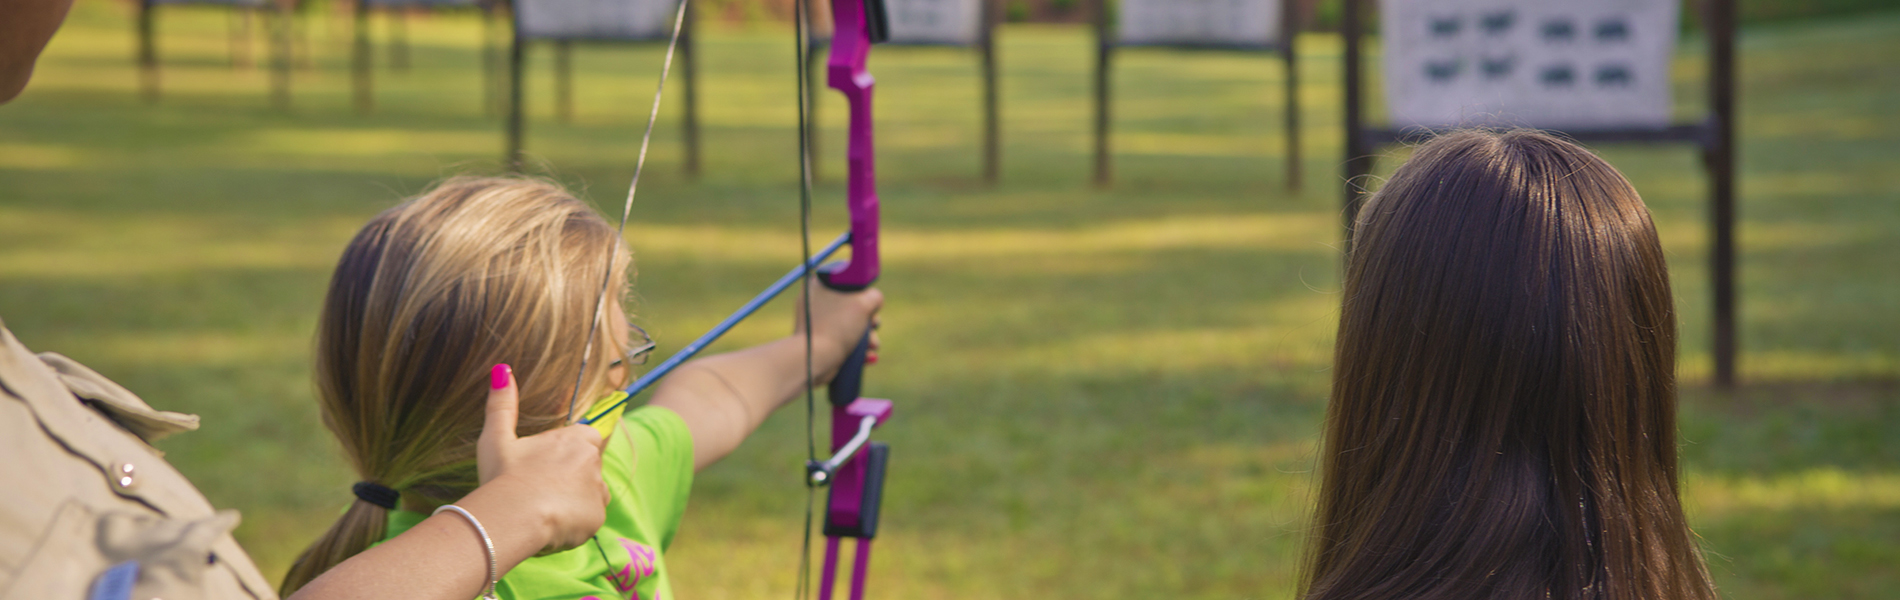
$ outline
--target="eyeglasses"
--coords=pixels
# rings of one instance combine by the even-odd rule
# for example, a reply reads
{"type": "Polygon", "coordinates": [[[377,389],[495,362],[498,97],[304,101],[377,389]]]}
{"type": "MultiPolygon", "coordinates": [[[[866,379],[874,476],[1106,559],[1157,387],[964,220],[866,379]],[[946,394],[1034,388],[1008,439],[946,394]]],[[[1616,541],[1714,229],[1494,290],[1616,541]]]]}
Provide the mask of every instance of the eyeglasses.
{"type": "Polygon", "coordinates": [[[657,342],[641,327],[629,324],[629,348],[623,356],[609,365],[610,367],[637,366],[646,364],[650,356],[657,348],[657,342]]]}
{"type": "MultiPolygon", "coordinates": [[[[630,367],[646,364],[650,355],[656,350],[657,344],[645,330],[635,325],[628,324],[629,349],[618,359],[609,364],[609,369],[621,369],[616,382],[611,387],[618,388],[624,386],[633,380],[630,367]]],[[[627,396],[625,392],[615,391],[602,398],[581,414],[582,418],[580,422],[590,424],[600,430],[603,436],[611,433],[620,413],[616,408],[622,405],[627,396]],[[610,413],[615,417],[611,419],[603,419],[610,413]]],[[[570,408],[570,419],[572,419],[572,408],[570,408]]]]}

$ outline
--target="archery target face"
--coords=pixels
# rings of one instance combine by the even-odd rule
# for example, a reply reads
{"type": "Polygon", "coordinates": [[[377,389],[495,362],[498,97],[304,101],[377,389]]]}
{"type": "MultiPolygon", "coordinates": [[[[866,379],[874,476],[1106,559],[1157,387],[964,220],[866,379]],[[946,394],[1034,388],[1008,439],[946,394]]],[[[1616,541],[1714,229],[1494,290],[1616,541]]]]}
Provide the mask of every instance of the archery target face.
{"type": "Polygon", "coordinates": [[[378,7],[463,7],[474,6],[478,5],[478,0],[365,0],[368,5],[378,7]]]}
{"type": "Polygon", "coordinates": [[[1220,46],[1271,46],[1278,42],[1280,34],[1281,3],[1277,0],[1120,0],[1119,5],[1117,43],[1135,45],[1220,46]]]}
{"type": "Polygon", "coordinates": [[[163,5],[202,5],[248,7],[264,7],[268,5],[266,0],[152,0],[152,4],[163,5]]]}
{"type": "Polygon", "coordinates": [[[517,26],[520,35],[526,38],[553,39],[650,40],[670,38],[679,4],[677,0],[514,0],[517,26]]]}
{"type": "Polygon", "coordinates": [[[1678,26],[1678,0],[1381,0],[1384,83],[1393,126],[1438,128],[1463,125],[1525,126],[1551,129],[1667,126],[1671,118],[1670,61],[1678,26]]]}
{"type": "Polygon", "coordinates": [[[890,29],[890,42],[914,44],[943,44],[972,45],[979,41],[981,33],[981,0],[885,0],[890,29]]]}

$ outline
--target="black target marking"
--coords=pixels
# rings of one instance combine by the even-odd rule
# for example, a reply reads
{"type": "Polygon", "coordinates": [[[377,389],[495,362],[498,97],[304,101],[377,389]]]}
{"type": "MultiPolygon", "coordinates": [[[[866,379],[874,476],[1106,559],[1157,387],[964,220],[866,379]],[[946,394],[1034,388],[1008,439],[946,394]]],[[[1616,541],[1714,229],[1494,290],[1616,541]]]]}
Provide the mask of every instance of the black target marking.
{"type": "Polygon", "coordinates": [[[1600,21],[1595,25],[1594,34],[1597,42],[1625,42],[1629,40],[1630,34],[1630,25],[1623,17],[1612,17],[1600,21]]]}
{"type": "Polygon", "coordinates": [[[1456,36],[1462,28],[1462,23],[1461,19],[1455,16],[1449,17],[1434,17],[1430,19],[1429,25],[1432,36],[1436,38],[1450,38],[1456,36]]]}
{"type": "Polygon", "coordinates": [[[1427,61],[1423,67],[1425,75],[1434,83],[1446,83],[1456,78],[1462,68],[1462,61],[1453,59],[1449,60],[1443,60],[1427,61]]]}
{"type": "Polygon", "coordinates": [[[1502,35],[1508,31],[1515,22],[1515,13],[1508,10],[1486,13],[1480,17],[1479,22],[1481,28],[1487,35],[1502,35]]]}
{"type": "Polygon", "coordinates": [[[1539,80],[1543,86],[1550,88],[1557,88],[1570,87],[1575,83],[1576,77],[1575,69],[1571,65],[1565,64],[1546,66],[1539,74],[1539,80]]]}
{"type": "Polygon", "coordinates": [[[1633,85],[1634,75],[1629,66],[1624,64],[1613,63],[1599,66],[1596,70],[1594,76],[1595,82],[1598,87],[1616,87],[1625,88],[1633,85]]]}
{"type": "Polygon", "coordinates": [[[1546,21],[1541,28],[1542,37],[1549,42],[1570,42],[1576,37],[1576,25],[1569,19],[1561,18],[1546,21]]]}
{"type": "Polygon", "coordinates": [[[1481,59],[1479,67],[1485,79],[1491,81],[1503,80],[1509,76],[1514,67],[1515,57],[1506,56],[1502,57],[1481,59]]]}

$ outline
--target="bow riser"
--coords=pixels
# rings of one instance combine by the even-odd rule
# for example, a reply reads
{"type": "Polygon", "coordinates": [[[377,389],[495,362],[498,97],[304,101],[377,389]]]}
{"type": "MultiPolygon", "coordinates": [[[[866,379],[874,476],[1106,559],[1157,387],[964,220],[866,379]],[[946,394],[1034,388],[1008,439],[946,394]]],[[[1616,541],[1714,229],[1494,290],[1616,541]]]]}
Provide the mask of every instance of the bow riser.
{"type": "Polygon", "coordinates": [[[849,108],[847,198],[852,236],[852,258],[845,266],[827,275],[826,284],[836,289],[851,291],[863,289],[876,281],[880,271],[878,246],[879,204],[876,187],[872,105],[875,80],[865,68],[873,40],[872,23],[881,20],[881,10],[867,11],[867,6],[881,6],[878,0],[840,0],[832,4],[834,31],[827,65],[828,85],[845,96],[849,108]]]}
{"type": "MultiPolygon", "coordinates": [[[[863,600],[872,542],[876,534],[889,447],[869,440],[870,431],[890,417],[892,402],[858,397],[869,348],[869,330],[834,376],[829,395],[832,406],[832,471],[824,474],[830,486],[824,529],[827,541],[817,600],[831,600],[842,537],[856,538],[850,600],[863,600]]],[[[868,288],[879,276],[879,201],[876,189],[872,104],[875,80],[865,69],[871,45],[887,37],[888,28],[881,0],[835,0],[831,5],[834,26],[828,62],[828,85],[845,96],[849,109],[847,199],[850,217],[852,256],[849,262],[820,274],[820,280],[833,289],[852,291],[868,288]]]]}

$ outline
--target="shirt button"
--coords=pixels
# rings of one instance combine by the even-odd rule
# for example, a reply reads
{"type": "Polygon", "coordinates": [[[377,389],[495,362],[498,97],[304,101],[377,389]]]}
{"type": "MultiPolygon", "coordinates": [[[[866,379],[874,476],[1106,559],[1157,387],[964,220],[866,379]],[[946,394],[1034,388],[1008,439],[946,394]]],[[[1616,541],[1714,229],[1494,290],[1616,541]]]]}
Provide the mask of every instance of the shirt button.
{"type": "Polygon", "coordinates": [[[122,490],[130,490],[136,483],[135,475],[136,471],[136,467],[132,464],[128,463],[121,463],[114,470],[113,480],[117,487],[122,490]]]}

